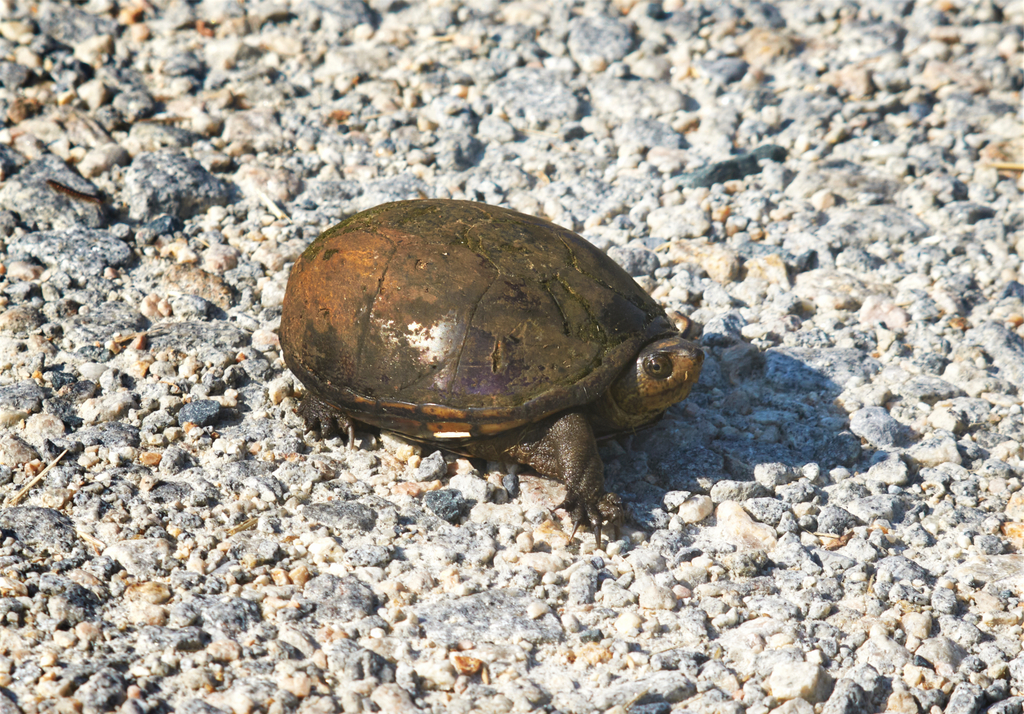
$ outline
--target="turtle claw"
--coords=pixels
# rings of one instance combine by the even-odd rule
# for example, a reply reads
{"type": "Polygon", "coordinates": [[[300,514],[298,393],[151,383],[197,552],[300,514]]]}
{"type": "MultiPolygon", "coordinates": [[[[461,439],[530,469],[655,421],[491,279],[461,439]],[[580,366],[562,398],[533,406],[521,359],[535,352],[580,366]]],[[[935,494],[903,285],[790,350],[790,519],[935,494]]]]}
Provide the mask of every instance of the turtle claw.
{"type": "Polygon", "coordinates": [[[345,414],[332,405],[319,398],[308,393],[296,411],[303,420],[306,429],[318,431],[323,439],[329,439],[339,436],[343,430],[347,435],[349,449],[354,449],[354,424],[345,414]]]}
{"type": "Polygon", "coordinates": [[[570,541],[574,538],[580,526],[592,529],[598,548],[602,548],[602,530],[605,525],[610,525],[617,539],[620,533],[620,528],[624,520],[624,511],[621,499],[616,493],[605,493],[596,502],[585,504],[579,498],[568,497],[556,508],[567,511],[571,515],[573,522],[573,529],[569,537],[570,541]]]}

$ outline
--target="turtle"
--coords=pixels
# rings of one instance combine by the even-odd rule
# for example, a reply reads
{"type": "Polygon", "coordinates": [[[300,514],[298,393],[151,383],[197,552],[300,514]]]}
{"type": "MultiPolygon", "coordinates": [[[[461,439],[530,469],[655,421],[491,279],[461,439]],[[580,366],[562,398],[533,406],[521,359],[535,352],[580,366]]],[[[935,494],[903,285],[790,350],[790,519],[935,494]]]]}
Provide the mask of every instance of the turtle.
{"type": "Polygon", "coordinates": [[[551,222],[516,211],[472,201],[425,199],[387,203],[359,213],[322,232],[304,251],[291,269],[283,304],[279,335],[285,363],[306,389],[298,411],[308,428],[328,437],[345,431],[352,447],[355,422],[473,457],[523,464],[566,485],[566,495],[559,507],[572,516],[573,537],[580,526],[592,528],[600,547],[602,526],[618,529],[625,514],[620,496],[606,492],[597,439],[635,430],[656,422],[667,408],[685,398],[699,378],[704,352],[680,333],[676,323],[618,264],[580,235],[551,222]]]}

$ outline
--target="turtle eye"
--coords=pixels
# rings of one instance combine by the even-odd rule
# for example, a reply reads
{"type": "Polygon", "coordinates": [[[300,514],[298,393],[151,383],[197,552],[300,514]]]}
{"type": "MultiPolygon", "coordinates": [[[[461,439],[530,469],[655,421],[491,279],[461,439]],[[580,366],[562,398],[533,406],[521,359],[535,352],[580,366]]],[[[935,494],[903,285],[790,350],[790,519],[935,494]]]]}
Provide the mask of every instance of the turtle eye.
{"type": "Polygon", "coordinates": [[[643,368],[646,374],[652,378],[658,380],[664,380],[671,376],[672,372],[672,360],[667,356],[663,354],[655,354],[647,357],[643,363],[643,368]]]}

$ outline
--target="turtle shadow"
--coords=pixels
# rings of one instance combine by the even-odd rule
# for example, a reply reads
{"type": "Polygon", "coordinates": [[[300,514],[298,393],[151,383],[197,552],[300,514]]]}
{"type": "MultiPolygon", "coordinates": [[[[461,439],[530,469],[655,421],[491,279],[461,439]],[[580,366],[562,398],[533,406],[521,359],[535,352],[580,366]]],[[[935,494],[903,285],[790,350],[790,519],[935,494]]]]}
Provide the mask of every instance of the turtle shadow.
{"type": "Polygon", "coordinates": [[[761,352],[745,342],[721,346],[704,346],[706,357],[700,381],[686,400],[670,409],[659,423],[644,431],[622,437],[601,446],[606,469],[606,488],[619,494],[629,506],[636,524],[648,530],[667,526],[670,516],[666,507],[666,495],[675,490],[708,495],[717,482],[736,482],[736,492],[750,497],[772,495],[753,481],[756,468],[763,464],[780,464],[799,473],[819,474],[818,484],[836,467],[851,467],[869,455],[862,450],[861,439],[850,431],[848,414],[834,401],[845,388],[867,381],[882,365],[859,349],[778,347],[761,352]]]}

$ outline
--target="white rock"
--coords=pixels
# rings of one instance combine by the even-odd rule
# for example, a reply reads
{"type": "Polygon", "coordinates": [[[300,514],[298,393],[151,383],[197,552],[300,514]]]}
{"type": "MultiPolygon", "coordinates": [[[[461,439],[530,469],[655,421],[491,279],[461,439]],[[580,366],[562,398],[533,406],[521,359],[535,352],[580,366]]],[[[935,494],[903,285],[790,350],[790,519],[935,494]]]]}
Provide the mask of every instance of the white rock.
{"type": "Polygon", "coordinates": [[[128,151],[121,145],[114,143],[108,143],[88,151],[78,165],[78,170],[85,176],[90,178],[101,175],[115,165],[126,166],[131,160],[128,151]]]}
{"type": "Polygon", "coordinates": [[[96,78],[83,83],[76,90],[79,98],[86,103],[90,110],[95,111],[104,105],[110,97],[110,90],[101,79],[96,78]]]}
{"type": "Polygon", "coordinates": [[[781,701],[796,699],[802,699],[808,702],[817,702],[824,701],[831,692],[831,678],[820,665],[803,662],[794,663],[789,662],[776,665],[769,678],[769,686],[772,696],[781,701]]]}
{"type": "Polygon", "coordinates": [[[695,204],[689,202],[680,205],[654,208],[647,217],[647,221],[652,237],[669,240],[697,238],[706,234],[711,226],[708,213],[695,204]]]}
{"type": "Polygon", "coordinates": [[[773,492],[779,486],[787,484],[799,478],[800,472],[785,464],[776,462],[769,462],[755,465],[754,474],[754,479],[773,492]]]}
{"type": "Polygon", "coordinates": [[[928,417],[928,424],[937,430],[944,430],[959,434],[963,432],[967,425],[959,414],[947,407],[940,406],[936,406],[928,417]]]}
{"type": "Polygon", "coordinates": [[[531,552],[522,554],[519,559],[518,563],[532,569],[540,574],[562,572],[566,566],[565,560],[554,554],[538,552],[538,553],[531,552]]]}
{"type": "Polygon", "coordinates": [[[677,513],[680,519],[686,523],[698,523],[710,516],[714,509],[713,502],[709,496],[701,494],[692,496],[679,505],[677,513]]]}
{"type": "Polygon", "coordinates": [[[34,443],[41,444],[43,439],[50,439],[62,435],[65,430],[65,426],[62,420],[52,414],[40,413],[30,416],[26,421],[24,433],[25,438],[34,443]]]}
{"type": "Polygon", "coordinates": [[[915,637],[921,640],[927,639],[930,635],[932,624],[932,618],[930,613],[922,612],[910,612],[903,615],[901,622],[904,632],[909,636],[915,637]]]}
{"type": "Polygon", "coordinates": [[[495,487],[484,479],[470,474],[459,474],[451,478],[449,482],[449,486],[460,491],[467,500],[475,501],[479,503],[491,502],[495,487]]]}
{"type": "Polygon", "coordinates": [[[97,382],[102,374],[110,367],[104,364],[92,362],[84,362],[78,366],[78,372],[82,379],[97,382]]]}
{"type": "Polygon", "coordinates": [[[79,60],[87,64],[95,66],[97,62],[101,60],[101,55],[113,53],[114,47],[114,41],[111,35],[107,34],[102,34],[93,36],[80,42],[74,46],[74,57],[79,60]]]}
{"type": "Polygon", "coordinates": [[[280,342],[279,337],[276,332],[266,329],[257,329],[252,334],[251,339],[253,347],[258,350],[263,351],[275,350],[280,348],[280,342]]]}
{"type": "Polygon", "coordinates": [[[14,468],[38,458],[37,452],[19,437],[11,435],[0,436],[0,465],[8,466],[14,468]]]}
{"type": "Polygon", "coordinates": [[[802,699],[797,698],[785,702],[780,706],[772,710],[769,714],[813,714],[815,710],[813,705],[802,699]]]}
{"type": "Polygon", "coordinates": [[[260,304],[266,308],[272,308],[281,306],[283,302],[286,286],[285,282],[275,280],[263,283],[260,298],[260,304]]]}
{"type": "Polygon", "coordinates": [[[867,472],[866,477],[885,484],[902,486],[908,482],[909,478],[907,466],[898,455],[894,454],[880,462],[873,465],[867,472]]]}
{"type": "Polygon", "coordinates": [[[639,592],[639,604],[641,608],[664,610],[673,610],[678,602],[674,592],[669,588],[657,584],[652,578],[641,578],[638,588],[639,592]]]}
{"type": "Polygon", "coordinates": [[[387,714],[397,714],[407,712],[416,712],[421,711],[414,703],[409,693],[399,685],[393,684],[382,684],[371,693],[370,700],[383,712],[387,714]]]}
{"type": "Polygon", "coordinates": [[[203,268],[209,272],[219,274],[237,267],[238,258],[240,254],[238,250],[232,246],[221,244],[216,244],[211,246],[203,252],[203,268]]]}
{"type": "Polygon", "coordinates": [[[475,523],[487,523],[496,525],[503,524],[513,526],[521,526],[525,521],[521,508],[514,504],[478,503],[470,509],[469,520],[475,523]]]}
{"type": "Polygon", "coordinates": [[[149,580],[161,575],[176,562],[172,556],[172,548],[169,542],[161,538],[144,538],[135,540],[119,542],[109,546],[103,551],[103,555],[111,558],[120,564],[129,574],[141,580],[149,580]]]}
{"type": "Polygon", "coordinates": [[[618,633],[623,636],[630,636],[635,635],[643,624],[644,620],[638,613],[626,611],[615,620],[615,628],[618,633]]]}
{"type": "Polygon", "coordinates": [[[882,674],[891,675],[902,671],[903,666],[911,661],[912,655],[907,649],[898,643],[884,636],[875,635],[870,637],[857,651],[856,659],[859,664],[869,664],[882,674]]]}
{"type": "Polygon", "coordinates": [[[537,619],[550,612],[551,612],[551,608],[546,602],[540,601],[532,601],[527,607],[527,617],[532,620],[537,619]]]}
{"type": "Polygon", "coordinates": [[[15,409],[0,409],[0,426],[7,427],[15,426],[26,419],[29,414],[27,411],[15,409]]]}
{"type": "Polygon", "coordinates": [[[414,670],[421,679],[424,687],[427,689],[447,691],[453,689],[457,676],[457,672],[450,662],[444,661],[429,661],[416,664],[414,670]]]}
{"type": "Polygon", "coordinates": [[[243,41],[237,37],[230,37],[221,39],[209,39],[202,44],[207,64],[213,69],[230,69],[234,67],[243,48],[243,41]]]}
{"type": "Polygon", "coordinates": [[[287,397],[293,396],[294,388],[294,384],[291,378],[286,376],[282,376],[270,381],[267,385],[267,395],[271,402],[276,405],[281,403],[287,397]]]}
{"type": "Polygon", "coordinates": [[[117,420],[126,415],[129,409],[135,406],[135,399],[133,394],[125,392],[119,392],[89,399],[80,405],[79,414],[86,424],[93,424],[117,420]]]}
{"type": "Polygon", "coordinates": [[[938,675],[949,678],[955,674],[967,653],[960,645],[946,637],[936,637],[925,640],[917,649],[915,655],[919,656],[931,664],[938,675]]]}
{"type": "Polygon", "coordinates": [[[934,467],[945,463],[960,464],[962,460],[958,450],[956,441],[946,433],[928,438],[912,447],[906,454],[921,467],[934,467]]]}
{"type": "Polygon", "coordinates": [[[751,549],[772,550],[776,544],[775,529],[767,525],[755,522],[739,503],[732,501],[723,501],[717,508],[716,515],[719,527],[727,540],[736,545],[751,549]]]}

